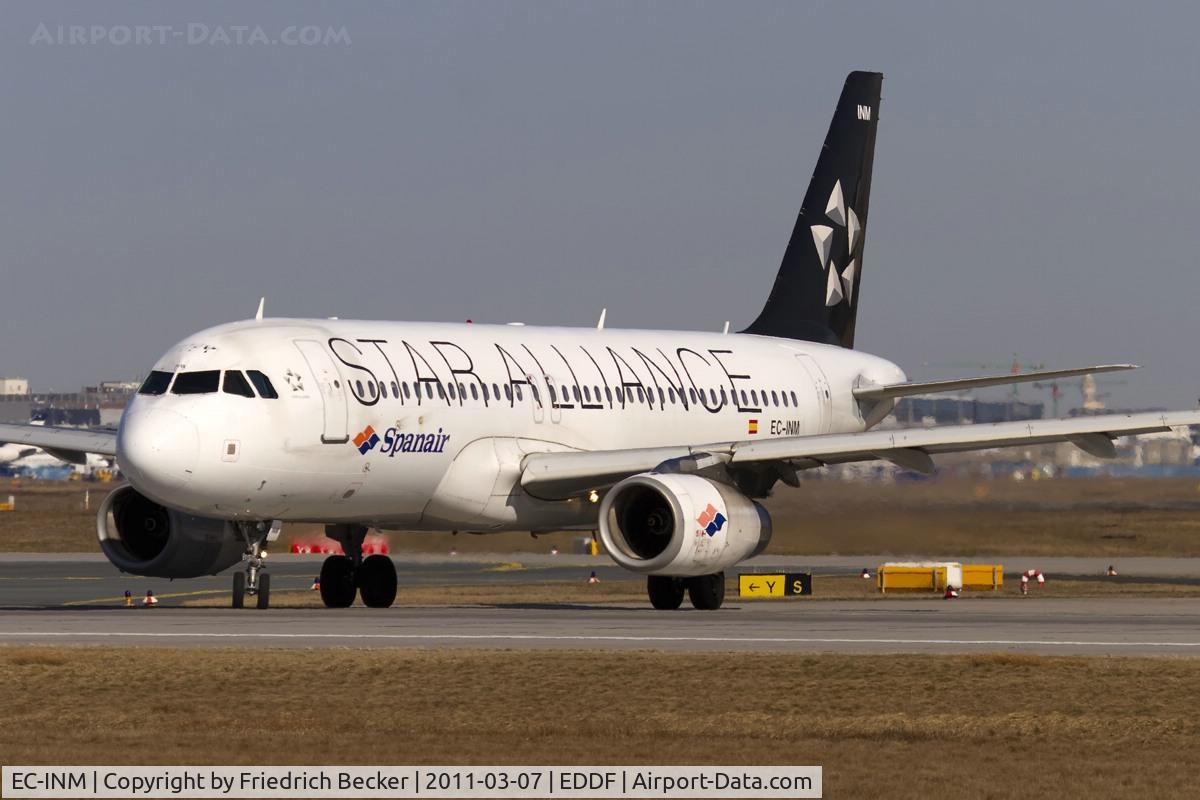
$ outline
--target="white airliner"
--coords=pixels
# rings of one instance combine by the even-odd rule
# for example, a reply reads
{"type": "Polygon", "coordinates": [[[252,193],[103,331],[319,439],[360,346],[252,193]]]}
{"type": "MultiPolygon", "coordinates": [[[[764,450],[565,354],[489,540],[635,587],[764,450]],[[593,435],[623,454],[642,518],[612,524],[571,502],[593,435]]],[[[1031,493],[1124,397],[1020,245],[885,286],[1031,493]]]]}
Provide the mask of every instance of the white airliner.
{"type": "Polygon", "coordinates": [[[361,556],[368,529],[472,532],[598,530],[608,554],[621,566],[644,575],[654,608],[678,609],[686,593],[694,607],[714,610],[724,602],[724,571],[765,549],[770,539],[771,521],[758,502],[779,482],[796,487],[804,469],[876,458],[928,472],[937,453],[1063,441],[1100,456],[1112,456],[1115,437],[1200,423],[1200,411],[1187,411],[904,430],[873,430],[901,396],[1126,369],[1121,365],[912,384],[894,363],[853,349],[882,75],[855,71],[848,77],[770,297],[756,321],[737,334],[498,325],[261,318],[215,327],[187,337],[160,357],[114,433],[0,425],[0,439],[62,452],[113,454],[130,484],[111,493],[100,512],[97,529],[104,554],[126,573],[177,578],[214,574],[242,560],[247,568],[234,574],[233,606],[241,606],[249,591],[262,609],[270,603],[264,548],[285,521],[321,522],[347,555],[328,557],[321,570],[321,598],[330,607],[391,605],[396,593],[396,568],[386,555],[361,556]]]}

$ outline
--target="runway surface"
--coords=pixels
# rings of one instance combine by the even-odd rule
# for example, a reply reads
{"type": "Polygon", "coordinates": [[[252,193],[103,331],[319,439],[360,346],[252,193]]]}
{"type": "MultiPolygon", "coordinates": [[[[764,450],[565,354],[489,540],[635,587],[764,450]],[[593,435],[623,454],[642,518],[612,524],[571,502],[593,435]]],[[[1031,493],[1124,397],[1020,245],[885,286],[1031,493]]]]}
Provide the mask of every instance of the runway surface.
{"type": "MultiPolygon", "coordinates": [[[[447,585],[447,605],[397,607],[390,609],[222,609],[182,607],[189,598],[227,595],[231,574],[174,583],[123,576],[101,559],[76,556],[0,557],[0,644],[24,643],[206,647],[437,647],[723,650],[794,652],[1012,652],[1078,654],[1200,656],[1200,600],[1181,598],[1001,598],[956,600],[741,602],[732,597],[719,612],[656,612],[640,604],[453,604],[453,585],[541,582],[583,579],[592,568],[605,580],[629,579],[630,574],[585,557],[513,556],[522,566],[489,558],[409,557],[400,564],[400,582],[409,585],[447,585]],[[119,607],[126,587],[138,597],[151,587],[163,602],[155,609],[119,607]]],[[[319,558],[283,557],[272,563],[273,592],[308,588],[319,566],[319,558]]],[[[855,567],[813,559],[773,559],[755,563],[752,569],[813,567],[824,574],[853,571],[855,567]]],[[[1164,579],[1193,582],[1195,562],[1166,560],[1150,569],[1164,579]]],[[[879,561],[860,557],[852,563],[875,564],[879,561]]],[[[1080,565],[1090,576],[1093,564],[1080,565]]]]}

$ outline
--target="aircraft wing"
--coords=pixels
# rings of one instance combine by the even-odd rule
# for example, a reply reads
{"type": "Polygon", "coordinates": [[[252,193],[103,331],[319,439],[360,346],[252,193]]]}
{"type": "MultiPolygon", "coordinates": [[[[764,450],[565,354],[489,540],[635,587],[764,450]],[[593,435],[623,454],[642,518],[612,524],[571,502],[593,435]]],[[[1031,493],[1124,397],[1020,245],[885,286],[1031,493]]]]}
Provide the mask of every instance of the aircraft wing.
{"type": "Polygon", "coordinates": [[[1034,381],[1048,381],[1091,374],[1136,369],[1138,365],[1128,364],[1111,364],[1080,368],[1019,373],[926,382],[917,382],[859,387],[852,390],[855,398],[861,400],[878,400],[923,394],[964,390],[1034,381]]]}
{"type": "Polygon", "coordinates": [[[630,475],[653,470],[671,461],[671,471],[694,472],[714,463],[725,463],[731,468],[773,464],[796,470],[857,461],[886,460],[909,469],[928,472],[933,470],[932,456],[936,454],[1068,441],[1098,457],[1114,457],[1113,439],[1122,436],[1161,432],[1180,426],[1200,425],[1200,410],[1101,415],[1075,418],[885,430],[719,443],[710,445],[603,451],[529,454],[524,461],[520,484],[533,495],[548,499],[557,499],[608,486],[630,475]]]}
{"type": "Polygon", "coordinates": [[[0,443],[37,446],[59,459],[73,463],[85,463],[87,453],[111,457],[116,455],[117,430],[111,429],[76,429],[36,425],[0,424],[0,443]]]}

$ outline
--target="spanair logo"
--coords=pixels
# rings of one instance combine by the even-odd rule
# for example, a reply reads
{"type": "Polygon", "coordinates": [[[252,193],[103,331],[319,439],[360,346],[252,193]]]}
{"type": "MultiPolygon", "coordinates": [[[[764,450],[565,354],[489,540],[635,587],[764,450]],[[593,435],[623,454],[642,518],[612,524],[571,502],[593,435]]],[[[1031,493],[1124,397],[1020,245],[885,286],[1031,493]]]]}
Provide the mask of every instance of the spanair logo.
{"type": "Polygon", "coordinates": [[[698,516],[696,521],[702,529],[702,533],[706,534],[710,537],[714,536],[719,532],[726,522],[726,518],[713,504],[709,503],[704,511],[698,516]]]}
{"type": "MultiPolygon", "coordinates": [[[[424,433],[404,433],[393,427],[387,429],[382,439],[382,446],[378,449],[378,454],[394,458],[399,453],[443,453],[448,442],[451,438],[450,434],[444,433],[442,428],[438,428],[436,432],[424,433]]],[[[380,445],[381,438],[369,424],[364,430],[354,437],[353,444],[363,456],[380,445]]]]}
{"type": "Polygon", "coordinates": [[[379,444],[380,440],[373,427],[368,425],[365,429],[354,437],[353,443],[362,455],[365,455],[379,444]]]}

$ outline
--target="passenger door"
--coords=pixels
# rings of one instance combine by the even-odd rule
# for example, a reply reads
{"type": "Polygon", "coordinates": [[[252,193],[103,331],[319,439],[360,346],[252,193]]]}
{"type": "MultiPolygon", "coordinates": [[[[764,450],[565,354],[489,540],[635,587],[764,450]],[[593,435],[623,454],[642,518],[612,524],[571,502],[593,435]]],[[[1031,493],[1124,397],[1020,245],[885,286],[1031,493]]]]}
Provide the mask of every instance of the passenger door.
{"type": "Polygon", "coordinates": [[[815,397],[817,414],[811,422],[812,427],[805,433],[812,434],[822,434],[830,432],[832,421],[832,403],[830,385],[826,375],[815,360],[807,354],[797,354],[796,358],[801,367],[800,375],[802,383],[799,394],[803,397],[804,388],[803,383],[811,385],[815,397]]]}
{"type": "Polygon", "coordinates": [[[348,406],[345,383],[332,357],[321,342],[313,340],[295,340],[295,344],[307,363],[319,387],[324,410],[321,442],[328,444],[343,444],[349,440],[348,429],[348,406]]]}

